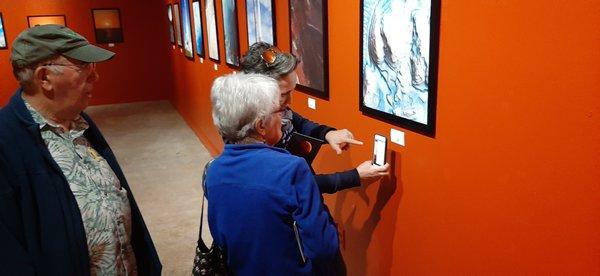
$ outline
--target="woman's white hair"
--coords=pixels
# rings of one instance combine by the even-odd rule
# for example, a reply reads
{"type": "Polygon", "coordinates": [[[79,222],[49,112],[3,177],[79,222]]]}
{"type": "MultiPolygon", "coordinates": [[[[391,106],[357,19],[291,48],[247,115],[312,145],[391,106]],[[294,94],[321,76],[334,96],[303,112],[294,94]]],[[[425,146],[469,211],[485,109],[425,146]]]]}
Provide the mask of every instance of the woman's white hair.
{"type": "Polygon", "coordinates": [[[270,77],[258,74],[249,74],[240,73],[224,75],[214,80],[211,90],[212,113],[213,121],[223,139],[226,141],[234,143],[242,140],[255,133],[255,122],[262,119],[266,122],[270,120],[272,112],[279,108],[279,100],[280,94],[278,84],[276,80],[270,77]]]}

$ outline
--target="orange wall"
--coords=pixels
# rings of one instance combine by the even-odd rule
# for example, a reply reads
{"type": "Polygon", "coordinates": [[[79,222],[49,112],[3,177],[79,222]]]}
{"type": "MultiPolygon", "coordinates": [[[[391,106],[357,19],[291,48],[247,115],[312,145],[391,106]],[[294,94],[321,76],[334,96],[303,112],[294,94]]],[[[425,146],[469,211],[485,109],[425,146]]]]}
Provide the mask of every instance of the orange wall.
{"type": "MultiPolygon", "coordinates": [[[[168,89],[172,89],[172,75],[168,71],[171,61],[165,53],[168,49],[168,35],[166,23],[166,17],[163,11],[164,7],[162,1],[144,1],[143,5],[138,1],[98,0],[46,0],[42,1],[32,0],[9,0],[0,2],[0,11],[3,17],[9,47],[18,34],[27,27],[27,15],[65,14],[67,26],[86,37],[91,43],[95,43],[95,38],[91,8],[120,8],[124,37],[124,43],[116,43],[114,47],[108,48],[106,44],[98,45],[117,53],[112,60],[97,65],[97,70],[100,75],[100,80],[95,86],[93,104],[121,103],[126,102],[167,99],[169,94],[168,89]]],[[[0,50],[0,106],[4,105],[19,85],[12,75],[12,69],[10,63],[10,46],[8,50],[0,50]]]]}
{"type": "MultiPolygon", "coordinates": [[[[394,179],[325,197],[345,237],[343,247],[350,275],[475,274],[600,274],[600,112],[600,50],[600,2],[587,0],[534,2],[512,0],[492,1],[442,1],[437,116],[437,135],[433,139],[406,130],[406,147],[390,144],[393,157],[394,179]]],[[[338,157],[329,148],[323,149],[315,163],[318,172],[339,170],[357,165],[370,157],[373,133],[387,134],[393,126],[363,115],[358,111],[359,1],[329,1],[329,23],[330,101],[317,99],[317,111],[306,108],[307,95],[295,91],[293,108],[308,118],[340,128],[348,128],[366,144],[338,157]]],[[[188,61],[177,49],[170,51],[175,81],[173,103],[214,155],[221,150],[222,144],[212,125],[208,96],[211,82],[216,76],[232,71],[221,61],[216,72],[211,61],[188,61]]],[[[288,11],[287,1],[277,1],[277,37],[279,47],[289,50],[288,11]]],[[[244,1],[238,0],[241,50],[247,50],[244,1]]],[[[220,1],[217,1],[221,55],[224,54],[220,1]]]]}

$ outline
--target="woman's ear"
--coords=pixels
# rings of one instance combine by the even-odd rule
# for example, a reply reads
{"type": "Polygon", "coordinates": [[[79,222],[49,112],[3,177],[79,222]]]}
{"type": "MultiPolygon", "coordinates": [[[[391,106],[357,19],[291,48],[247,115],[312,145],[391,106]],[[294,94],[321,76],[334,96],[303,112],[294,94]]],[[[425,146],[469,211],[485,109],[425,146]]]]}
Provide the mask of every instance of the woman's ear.
{"type": "Polygon", "coordinates": [[[266,124],[264,123],[264,119],[257,119],[254,124],[254,128],[257,134],[262,137],[266,136],[267,131],[266,128],[266,124]]]}

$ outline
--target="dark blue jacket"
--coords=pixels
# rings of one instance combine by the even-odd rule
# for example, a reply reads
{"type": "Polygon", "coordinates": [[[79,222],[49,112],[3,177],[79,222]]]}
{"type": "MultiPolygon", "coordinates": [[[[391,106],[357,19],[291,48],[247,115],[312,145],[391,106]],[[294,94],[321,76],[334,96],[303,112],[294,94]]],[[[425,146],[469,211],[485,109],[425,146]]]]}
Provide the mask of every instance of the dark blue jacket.
{"type": "MultiPolygon", "coordinates": [[[[52,157],[44,143],[38,125],[34,122],[21,97],[21,90],[18,90],[7,105],[0,110],[0,275],[90,275],[88,248],[84,228],[77,203],[61,170],[52,157]]],[[[126,189],[131,207],[132,223],[132,246],[135,253],[139,275],[160,275],[162,267],[150,236],[123,173],[107,143],[94,123],[85,113],[81,114],[90,125],[84,134],[96,151],[103,156],[119,179],[122,187],[126,189]]]]}
{"type": "Polygon", "coordinates": [[[216,243],[225,250],[229,269],[236,275],[335,275],[340,273],[336,270],[339,246],[336,226],[323,202],[312,174],[304,159],[292,155],[284,150],[263,144],[251,144],[247,145],[227,144],[222,154],[212,162],[207,174],[206,183],[206,191],[208,202],[208,219],[211,232],[216,243]],[[295,239],[294,221],[299,232],[300,243],[295,239]],[[306,258],[306,264],[302,260],[302,252],[306,258]]]}
{"type": "MultiPolygon", "coordinates": [[[[360,186],[360,178],[356,169],[328,174],[318,174],[314,176],[321,193],[327,193],[331,194],[344,189],[360,186]]],[[[335,129],[325,125],[320,125],[313,122],[292,111],[293,112],[292,123],[294,130],[305,135],[317,138],[323,140],[325,140],[326,133],[335,129]]]]}

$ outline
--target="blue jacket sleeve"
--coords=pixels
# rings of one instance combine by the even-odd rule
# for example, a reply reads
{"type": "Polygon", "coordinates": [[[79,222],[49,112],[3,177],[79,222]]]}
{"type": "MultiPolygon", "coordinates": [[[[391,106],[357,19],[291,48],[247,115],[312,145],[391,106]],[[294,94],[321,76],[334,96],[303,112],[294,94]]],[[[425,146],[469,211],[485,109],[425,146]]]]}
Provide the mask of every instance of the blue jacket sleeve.
{"type": "Polygon", "coordinates": [[[326,265],[334,259],[339,249],[338,233],[335,224],[323,202],[311,172],[308,166],[305,162],[299,162],[295,172],[294,183],[298,208],[293,214],[294,219],[297,223],[304,252],[307,258],[317,265],[326,265]]]}
{"type": "Polygon", "coordinates": [[[346,189],[360,186],[360,178],[358,173],[356,169],[352,169],[347,171],[328,174],[321,174],[315,175],[315,179],[318,187],[321,193],[325,193],[332,194],[338,191],[346,189]]]}
{"type": "Polygon", "coordinates": [[[294,130],[302,134],[317,138],[325,141],[325,134],[330,131],[336,129],[325,125],[320,125],[309,120],[303,117],[296,112],[292,111],[293,113],[292,118],[292,122],[294,130]]]}

